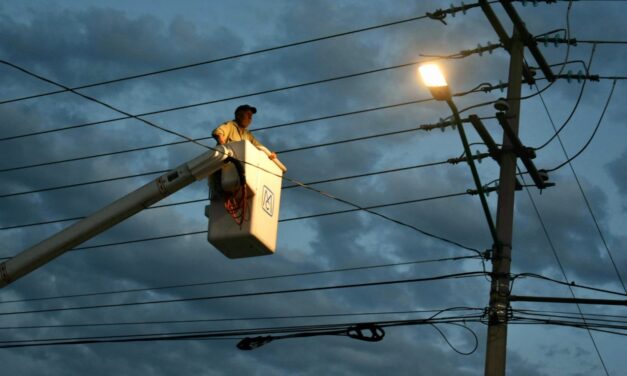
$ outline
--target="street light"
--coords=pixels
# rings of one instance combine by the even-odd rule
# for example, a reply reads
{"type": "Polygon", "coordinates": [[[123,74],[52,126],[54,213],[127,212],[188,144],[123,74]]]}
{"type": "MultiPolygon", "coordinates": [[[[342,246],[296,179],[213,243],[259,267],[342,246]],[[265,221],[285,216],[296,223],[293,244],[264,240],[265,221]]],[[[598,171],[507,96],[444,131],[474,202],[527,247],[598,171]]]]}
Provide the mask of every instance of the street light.
{"type": "Polygon", "coordinates": [[[437,64],[432,63],[428,63],[419,66],[418,71],[424,83],[429,89],[434,99],[441,101],[446,101],[450,108],[453,114],[454,121],[457,126],[464,149],[467,161],[470,167],[472,174],[475,183],[495,246],[498,247],[498,240],[496,231],[479,176],[475,166],[467,139],[460,116],[458,109],[453,101],[451,92],[448,84],[442,72],[437,64]]]}
{"type": "Polygon", "coordinates": [[[424,83],[429,89],[434,99],[442,101],[451,99],[452,98],[450,90],[445,78],[438,65],[433,63],[430,63],[419,66],[418,71],[424,83]]]}

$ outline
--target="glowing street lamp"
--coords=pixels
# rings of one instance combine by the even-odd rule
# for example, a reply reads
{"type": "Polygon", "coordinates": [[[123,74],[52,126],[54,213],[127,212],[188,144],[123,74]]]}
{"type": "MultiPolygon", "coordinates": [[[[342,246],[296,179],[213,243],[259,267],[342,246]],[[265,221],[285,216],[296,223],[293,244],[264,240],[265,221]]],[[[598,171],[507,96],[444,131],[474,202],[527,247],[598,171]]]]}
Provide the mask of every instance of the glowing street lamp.
{"type": "Polygon", "coordinates": [[[453,114],[454,122],[457,126],[464,149],[467,161],[470,168],[491,234],[495,244],[499,244],[496,231],[483,189],[472,155],[459,112],[452,98],[452,94],[444,76],[438,65],[433,63],[429,63],[419,66],[418,71],[424,83],[429,89],[434,99],[441,101],[446,101],[453,114]]]}
{"type": "Polygon", "coordinates": [[[434,99],[444,101],[451,100],[452,96],[449,87],[443,74],[438,65],[433,63],[419,65],[418,71],[424,83],[429,89],[434,99]]]}

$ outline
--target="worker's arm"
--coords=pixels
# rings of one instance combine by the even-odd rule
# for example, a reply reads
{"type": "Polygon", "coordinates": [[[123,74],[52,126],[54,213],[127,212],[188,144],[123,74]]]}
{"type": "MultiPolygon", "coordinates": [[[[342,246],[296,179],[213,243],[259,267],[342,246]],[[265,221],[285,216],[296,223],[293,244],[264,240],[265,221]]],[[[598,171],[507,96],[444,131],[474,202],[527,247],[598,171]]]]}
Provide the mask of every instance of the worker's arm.
{"type": "Polygon", "coordinates": [[[263,152],[271,159],[276,159],[276,153],[272,152],[264,146],[260,144],[256,145],[257,149],[263,152]]]}
{"type": "Polygon", "coordinates": [[[216,140],[219,145],[224,145],[226,142],[226,136],[225,136],[221,134],[215,134],[214,132],[213,136],[216,140]]]}
{"type": "Polygon", "coordinates": [[[260,143],[252,134],[253,133],[248,133],[250,138],[250,140],[249,141],[261,151],[265,153],[270,159],[276,159],[276,153],[272,152],[260,143]]]}

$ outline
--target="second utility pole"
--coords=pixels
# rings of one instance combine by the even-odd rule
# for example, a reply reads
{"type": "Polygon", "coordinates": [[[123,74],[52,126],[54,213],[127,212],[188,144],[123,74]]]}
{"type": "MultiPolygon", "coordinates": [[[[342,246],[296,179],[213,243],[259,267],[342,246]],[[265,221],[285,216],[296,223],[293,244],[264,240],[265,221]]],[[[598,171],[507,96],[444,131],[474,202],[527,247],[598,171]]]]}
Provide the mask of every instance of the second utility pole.
{"type": "MultiPolygon", "coordinates": [[[[485,371],[485,376],[505,376],[506,362],[507,328],[510,286],[509,279],[511,259],[514,200],[516,177],[516,155],[510,140],[504,133],[500,161],[500,170],[496,224],[497,237],[500,244],[493,245],[492,260],[492,277],[489,307],[489,320],[487,340],[485,371]]],[[[511,56],[509,68],[509,83],[507,97],[509,107],[506,113],[507,118],[514,132],[518,135],[523,67],[523,58],[524,46],[515,27],[510,41],[509,50],[511,56]]]]}

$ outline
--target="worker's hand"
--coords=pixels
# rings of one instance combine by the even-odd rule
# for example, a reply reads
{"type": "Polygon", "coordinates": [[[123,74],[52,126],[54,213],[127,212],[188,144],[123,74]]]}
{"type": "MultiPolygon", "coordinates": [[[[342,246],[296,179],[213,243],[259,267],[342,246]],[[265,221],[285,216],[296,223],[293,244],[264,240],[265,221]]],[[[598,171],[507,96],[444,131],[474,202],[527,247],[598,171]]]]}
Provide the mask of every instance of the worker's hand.
{"type": "Polygon", "coordinates": [[[213,133],[213,137],[217,140],[216,141],[219,145],[223,145],[226,144],[226,137],[224,135],[214,134],[213,133]]]}
{"type": "Polygon", "coordinates": [[[269,159],[273,160],[277,158],[277,157],[276,153],[272,152],[268,155],[269,159]]]}

